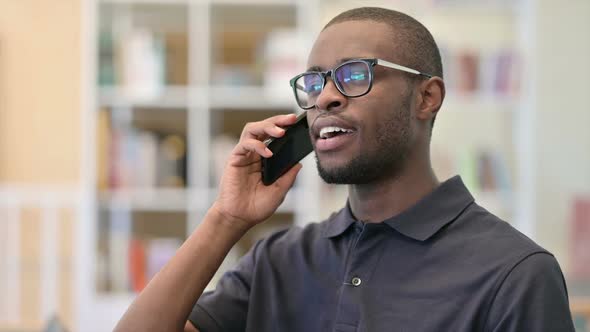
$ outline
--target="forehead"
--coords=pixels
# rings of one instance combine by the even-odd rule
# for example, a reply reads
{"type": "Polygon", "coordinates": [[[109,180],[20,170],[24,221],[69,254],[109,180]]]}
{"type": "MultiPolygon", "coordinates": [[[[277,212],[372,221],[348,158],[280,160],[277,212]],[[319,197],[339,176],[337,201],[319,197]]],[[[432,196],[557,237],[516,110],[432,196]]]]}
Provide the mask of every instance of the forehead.
{"type": "Polygon", "coordinates": [[[321,32],[316,40],[308,58],[308,67],[312,67],[316,66],[324,69],[331,68],[339,63],[342,59],[359,57],[372,58],[380,58],[391,61],[395,61],[394,48],[395,48],[394,33],[391,27],[388,24],[371,21],[347,21],[332,25],[321,32]]]}

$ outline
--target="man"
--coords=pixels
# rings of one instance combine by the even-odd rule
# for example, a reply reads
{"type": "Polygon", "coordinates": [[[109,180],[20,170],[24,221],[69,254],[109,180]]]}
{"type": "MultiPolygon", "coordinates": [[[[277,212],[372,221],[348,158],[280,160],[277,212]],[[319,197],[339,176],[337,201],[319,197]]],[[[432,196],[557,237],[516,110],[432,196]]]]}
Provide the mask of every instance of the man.
{"type": "Polygon", "coordinates": [[[201,295],[203,290],[229,250],[247,230],[271,216],[285,197],[301,166],[297,165],[271,186],[261,184],[260,158],[272,156],[263,143],[266,138],[283,136],[283,127],[294,123],[294,115],[279,116],[246,125],[239,142],[232,153],[220,184],[220,194],[203,221],[168,264],[137,298],[119,324],[118,331],[228,331],[573,331],[565,283],[558,264],[553,256],[507,224],[476,204],[458,176],[440,184],[431,168],[429,149],[432,126],[445,94],[440,55],[432,36],[420,23],[403,13],[377,8],[360,8],[343,13],[332,20],[318,36],[308,60],[309,70],[292,80],[298,104],[306,110],[320,175],[326,182],[347,184],[349,189],[348,205],[324,222],[279,232],[260,242],[241,260],[236,268],[224,276],[214,292],[201,295]]]}

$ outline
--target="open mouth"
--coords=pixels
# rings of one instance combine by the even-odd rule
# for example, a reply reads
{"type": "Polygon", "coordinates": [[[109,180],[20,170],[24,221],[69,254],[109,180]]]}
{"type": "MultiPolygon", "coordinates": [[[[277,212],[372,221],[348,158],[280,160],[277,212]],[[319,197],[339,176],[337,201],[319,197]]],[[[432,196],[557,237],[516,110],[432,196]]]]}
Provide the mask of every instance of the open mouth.
{"type": "Polygon", "coordinates": [[[327,126],[320,129],[319,134],[315,143],[316,152],[321,152],[336,151],[341,149],[351,144],[355,134],[355,130],[334,126],[327,126]]]}
{"type": "Polygon", "coordinates": [[[319,138],[322,139],[328,139],[336,137],[341,135],[345,135],[353,132],[353,130],[337,127],[333,126],[329,126],[321,129],[319,134],[319,138]]]}

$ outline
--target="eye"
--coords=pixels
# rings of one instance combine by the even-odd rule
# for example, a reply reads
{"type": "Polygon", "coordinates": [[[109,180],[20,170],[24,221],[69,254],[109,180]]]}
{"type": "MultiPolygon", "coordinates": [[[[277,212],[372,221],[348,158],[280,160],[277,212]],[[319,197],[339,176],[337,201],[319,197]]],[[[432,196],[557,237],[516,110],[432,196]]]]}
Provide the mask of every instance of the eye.
{"type": "Polygon", "coordinates": [[[311,93],[316,92],[320,90],[321,90],[322,87],[321,84],[314,84],[309,87],[309,92],[311,93]]]}
{"type": "Polygon", "coordinates": [[[361,80],[365,80],[366,78],[366,73],[362,72],[357,72],[355,73],[351,73],[350,80],[357,81],[361,80]]]}
{"type": "Polygon", "coordinates": [[[339,81],[343,84],[350,84],[361,83],[366,84],[366,82],[369,78],[367,64],[360,62],[358,63],[350,63],[345,65],[338,69],[336,74],[339,81]]]}
{"type": "Polygon", "coordinates": [[[305,75],[303,79],[304,85],[303,83],[304,90],[307,94],[314,95],[318,95],[321,91],[323,86],[321,77],[319,75],[315,74],[311,74],[309,75],[305,75]]]}

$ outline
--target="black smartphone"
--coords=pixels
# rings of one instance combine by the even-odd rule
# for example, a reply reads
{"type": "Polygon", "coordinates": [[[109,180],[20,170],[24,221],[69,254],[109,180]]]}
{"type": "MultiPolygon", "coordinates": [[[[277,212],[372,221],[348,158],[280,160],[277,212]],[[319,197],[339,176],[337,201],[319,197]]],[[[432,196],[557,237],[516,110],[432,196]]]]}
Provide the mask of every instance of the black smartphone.
{"type": "Polygon", "coordinates": [[[313,150],[309,132],[309,128],[306,117],[306,111],[297,116],[296,123],[286,128],[285,134],[281,137],[268,139],[265,143],[269,149],[274,153],[270,158],[262,158],[262,180],[263,184],[268,185],[272,184],[281,176],[285,173],[313,150]]]}

